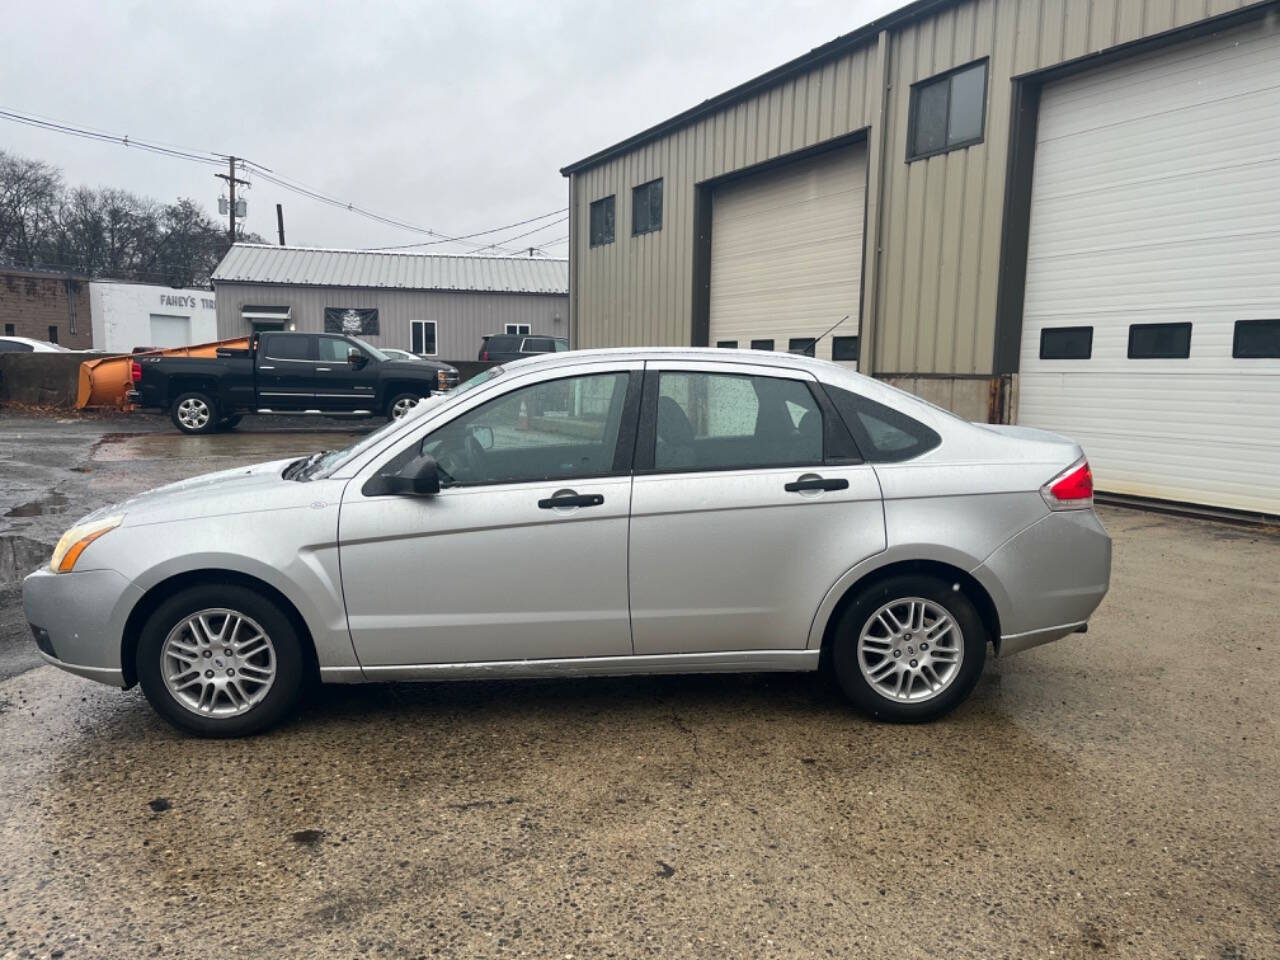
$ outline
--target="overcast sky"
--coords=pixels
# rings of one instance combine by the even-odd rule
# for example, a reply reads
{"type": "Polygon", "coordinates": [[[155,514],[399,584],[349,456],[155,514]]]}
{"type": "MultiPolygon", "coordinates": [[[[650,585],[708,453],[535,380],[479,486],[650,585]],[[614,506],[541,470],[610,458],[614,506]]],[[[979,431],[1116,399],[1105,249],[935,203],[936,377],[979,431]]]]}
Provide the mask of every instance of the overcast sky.
{"type": "MultiPolygon", "coordinates": [[[[730,2],[573,0],[534,2],[257,2],[51,2],[5,4],[6,50],[0,61],[0,108],[199,150],[243,155],[322,192],[413,224],[458,236],[566,207],[567,183],[557,171],[564,166],[795,57],[900,5],[900,0],[749,0],[730,2]]],[[[221,188],[212,168],[0,121],[0,148],[60,165],[69,183],[121,187],[165,201],[190,196],[214,213],[221,188]]],[[[308,200],[260,180],[250,189],[247,228],[275,240],[275,203],[283,202],[289,243],[352,248],[411,243],[423,237],[308,200]]],[[[553,255],[565,256],[567,225],[551,218],[544,230],[509,246],[543,245],[553,255]]],[[[528,227],[497,234],[477,242],[504,241],[528,227]]],[[[453,244],[425,249],[466,253],[467,245],[453,244]]]]}

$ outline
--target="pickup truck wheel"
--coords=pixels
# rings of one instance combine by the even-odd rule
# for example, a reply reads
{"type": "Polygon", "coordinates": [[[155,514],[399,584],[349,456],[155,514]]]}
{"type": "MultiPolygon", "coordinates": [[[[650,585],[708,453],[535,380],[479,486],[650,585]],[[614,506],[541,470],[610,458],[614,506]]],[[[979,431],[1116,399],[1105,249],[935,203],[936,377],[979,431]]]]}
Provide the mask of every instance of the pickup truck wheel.
{"type": "Polygon", "coordinates": [[[218,423],[214,401],[207,394],[199,392],[188,392],[180,395],[174,402],[171,412],[172,423],[182,432],[189,434],[199,434],[210,433],[217,429],[218,423]]]}
{"type": "Polygon", "coordinates": [[[394,397],[388,406],[387,415],[387,420],[398,420],[411,410],[418,402],[420,398],[418,394],[410,393],[402,393],[394,397]]]}

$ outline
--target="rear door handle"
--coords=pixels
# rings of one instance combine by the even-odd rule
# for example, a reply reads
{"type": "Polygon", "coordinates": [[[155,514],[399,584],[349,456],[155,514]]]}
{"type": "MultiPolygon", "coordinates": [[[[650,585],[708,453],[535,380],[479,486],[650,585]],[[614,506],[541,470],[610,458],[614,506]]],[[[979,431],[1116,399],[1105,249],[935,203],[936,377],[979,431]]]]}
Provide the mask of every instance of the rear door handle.
{"type": "Polygon", "coordinates": [[[604,501],[603,495],[597,494],[580,495],[573,493],[557,493],[551,497],[539,500],[538,507],[542,509],[550,509],[570,507],[588,507],[602,505],[604,501]]]}
{"type": "Polygon", "coordinates": [[[331,372],[331,368],[327,367],[315,367],[316,372],[331,372]]]}
{"type": "Polygon", "coordinates": [[[847,489],[849,485],[848,479],[836,478],[826,479],[816,475],[805,475],[795,481],[789,482],[784,485],[784,491],[789,492],[820,491],[830,491],[847,489]]]}

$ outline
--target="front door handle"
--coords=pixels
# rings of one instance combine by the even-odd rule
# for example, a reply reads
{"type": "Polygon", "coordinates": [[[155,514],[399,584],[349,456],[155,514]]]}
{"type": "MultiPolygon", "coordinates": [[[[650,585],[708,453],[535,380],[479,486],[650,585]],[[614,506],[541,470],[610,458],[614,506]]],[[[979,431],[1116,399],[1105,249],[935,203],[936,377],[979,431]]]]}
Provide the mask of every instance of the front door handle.
{"type": "Polygon", "coordinates": [[[315,367],[316,372],[331,372],[331,367],[315,367]]]}
{"type": "Polygon", "coordinates": [[[549,498],[538,500],[538,507],[542,509],[551,509],[571,507],[588,507],[602,505],[604,501],[603,495],[599,494],[580,495],[570,491],[558,493],[549,498]]]}
{"type": "Polygon", "coordinates": [[[848,489],[849,483],[847,479],[841,478],[826,479],[813,474],[803,476],[795,481],[789,482],[784,485],[784,491],[789,492],[822,491],[831,491],[848,489]]]}

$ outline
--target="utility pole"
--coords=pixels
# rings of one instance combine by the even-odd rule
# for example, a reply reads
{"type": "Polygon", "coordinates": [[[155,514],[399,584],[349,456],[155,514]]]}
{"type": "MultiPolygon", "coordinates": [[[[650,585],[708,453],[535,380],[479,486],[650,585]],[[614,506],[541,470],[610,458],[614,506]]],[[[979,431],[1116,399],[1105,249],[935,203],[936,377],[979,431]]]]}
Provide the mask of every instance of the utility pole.
{"type": "Polygon", "coordinates": [[[279,240],[279,246],[286,246],[282,204],[277,202],[276,206],[279,240]]]}
{"type": "Polygon", "coordinates": [[[228,210],[229,220],[228,234],[230,243],[234,243],[236,239],[236,184],[247,186],[251,185],[247,181],[236,177],[236,158],[232,155],[229,159],[229,174],[215,174],[215,177],[222,179],[228,183],[229,191],[229,206],[228,210]]]}

